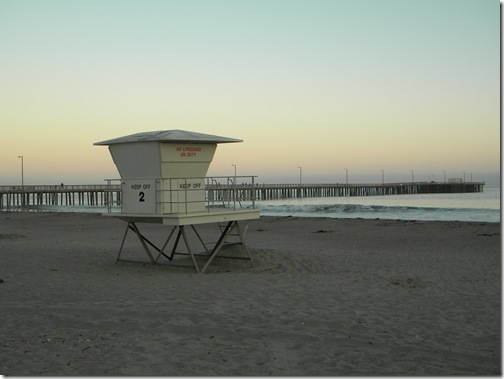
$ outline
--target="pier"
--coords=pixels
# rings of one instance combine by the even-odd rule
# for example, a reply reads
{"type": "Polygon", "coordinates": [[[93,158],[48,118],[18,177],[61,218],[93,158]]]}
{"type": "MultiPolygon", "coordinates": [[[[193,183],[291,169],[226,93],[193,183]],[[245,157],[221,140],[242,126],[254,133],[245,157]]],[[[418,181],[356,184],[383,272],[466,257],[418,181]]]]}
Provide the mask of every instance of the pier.
{"type": "Polygon", "coordinates": [[[116,203],[121,201],[121,190],[119,185],[114,186],[106,185],[25,185],[23,186],[0,186],[0,211],[16,210],[44,205],[59,206],[106,206],[110,203],[116,203]]]}
{"type": "MultiPolygon", "coordinates": [[[[231,180],[227,185],[206,185],[206,201],[218,202],[233,199],[260,201],[295,198],[324,197],[379,196],[407,194],[405,195],[444,193],[474,193],[483,192],[484,182],[466,182],[456,183],[434,182],[419,182],[372,184],[258,184],[243,183],[234,185],[231,180]]],[[[105,185],[50,185],[0,186],[0,211],[25,210],[35,209],[39,206],[47,205],[54,206],[74,206],[107,207],[120,204],[121,200],[121,185],[107,184],[105,185]]]]}
{"type": "Polygon", "coordinates": [[[265,184],[257,186],[255,190],[255,200],[273,200],[291,198],[314,197],[338,197],[361,196],[381,196],[388,195],[450,193],[469,193],[482,192],[485,182],[479,182],[445,183],[435,182],[413,182],[408,183],[361,184],[286,184],[265,184]]]}

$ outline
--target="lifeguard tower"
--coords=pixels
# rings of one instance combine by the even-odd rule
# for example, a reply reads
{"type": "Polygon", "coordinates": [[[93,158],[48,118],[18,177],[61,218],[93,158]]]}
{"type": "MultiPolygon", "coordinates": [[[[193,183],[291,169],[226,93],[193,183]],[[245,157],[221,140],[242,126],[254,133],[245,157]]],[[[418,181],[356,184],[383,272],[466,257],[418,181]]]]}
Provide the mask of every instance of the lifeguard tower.
{"type": "Polygon", "coordinates": [[[136,234],[151,262],[156,263],[162,255],[171,262],[182,237],[197,272],[203,273],[218,254],[233,229],[251,261],[250,253],[245,243],[244,233],[238,221],[260,218],[260,210],[255,207],[255,176],[206,177],[207,172],[219,143],[230,143],[243,142],[242,140],[180,130],[168,130],[139,133],[95,143],[94,145],[107,145],[120,175],[120,211],[113,212],[111,207],[106,215],[126,221],[127,225],[117,259],[120,260],[127,234],[131,230],[136,234]],[[143,236],[138,227],[137,223],[154,223],[173,226],[164,245],[160,248],[143,236]],[[216,244],[209,250],[196,230],[195,224],[217,223],[222,226],[220,236],[216,244]],[[203,269],[198,266],[195,254],[190,247],[186,226],[190,226],[203,246],[207,257],[203,269]],[[166,251],[171,241],[174,242],[170,253],[166,251]],[[157,251],[157,256],[150,251],[149,246],[157,251]]]}

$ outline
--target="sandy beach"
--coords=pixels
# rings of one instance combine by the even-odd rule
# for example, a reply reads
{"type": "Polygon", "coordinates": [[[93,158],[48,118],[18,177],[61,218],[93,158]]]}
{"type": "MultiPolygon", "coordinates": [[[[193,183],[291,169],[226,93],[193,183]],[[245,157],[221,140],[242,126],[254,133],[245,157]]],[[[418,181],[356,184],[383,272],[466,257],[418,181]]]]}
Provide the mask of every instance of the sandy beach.
{"type": "MultiPolygon", "coordinates": [[[[267,217],[248,222],[246,238],[255,266],[248,260],[215,259],[206,274],[197,274],[187,257],[181,256],[171,263],[162,257],[158,264],[115,262],[126,224],[119,220],[94,214],[44,213],[0,213],[0,374],[28,376],[35,375],[164,375],[276,375],[501,375],[501,246],[500,223],[424,222],[353,219],[322,219],[267,217]]],[[[161,245],[170,229],[159,225],[140,225],[147,238],[161,245]]],[[[147,256],[134,236],[128,235],[123,256],[147,260],[147,256]]],[[[198,226],[203,240],[215,241],[219,231],[216,224],[198,226]]],[[[241,254],[241,247],[235,244],[223,252],[241,254]]]]}

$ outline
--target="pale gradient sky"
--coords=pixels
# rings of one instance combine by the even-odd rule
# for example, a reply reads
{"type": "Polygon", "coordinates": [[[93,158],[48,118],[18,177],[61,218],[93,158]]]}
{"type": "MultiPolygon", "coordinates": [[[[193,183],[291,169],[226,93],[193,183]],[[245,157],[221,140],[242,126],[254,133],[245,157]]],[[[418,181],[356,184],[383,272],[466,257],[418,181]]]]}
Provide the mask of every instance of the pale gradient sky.
{"type": "Polygon", "coordinates": [[[303,166],[303,182],[345,182],[345,168],[349,168],[349,182],[381,182],[381,170],[385,170],[385,181],[409,181],[413,169],[417,180],[443,180],[443,176],[459,177],[496,183],[500,168],[500,5],[498,0],[391,0],[387,1],[345,0],[43,0],[0,0],[0,184],[20,184],[21,161],[18,156],[23,154],[25,184],[102,184],[104,179],[119,176],[106,147],[92,146],[95,142],[144,131],[180,129],[243,139],[244,143],[219,145],[208,175],[231,175],[236,163],[239,175],[259,175],[258,182],[278,183],[299,181],[299,166],[303,166]]]}

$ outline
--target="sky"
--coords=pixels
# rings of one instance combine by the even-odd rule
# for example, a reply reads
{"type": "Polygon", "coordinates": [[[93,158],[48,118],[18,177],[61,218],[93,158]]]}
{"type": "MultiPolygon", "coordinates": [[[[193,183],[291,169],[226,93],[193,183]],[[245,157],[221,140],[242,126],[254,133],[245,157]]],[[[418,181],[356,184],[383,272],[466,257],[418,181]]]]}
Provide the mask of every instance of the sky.
{"type": "Polygon", "coordinates": [[[416,181],[438,181],[456,177],[498,185],[500,169],[500,4],[498,0],[358,0],[0,0],[0,185],[20,184],[22,170],[25,184],[104,184],[104,178],[120,178],[107,148],[92,143],[139,132],[178,129],[242,139],[243,143],[219,145],[207,175],[233,175],[235,167],[238,175],[256,175],[259,183],[297,183],[302,172],[303,183],[344,183],[347,171],[350,183],[384,182],[416,181]]]}

